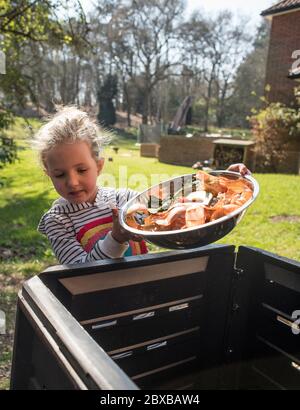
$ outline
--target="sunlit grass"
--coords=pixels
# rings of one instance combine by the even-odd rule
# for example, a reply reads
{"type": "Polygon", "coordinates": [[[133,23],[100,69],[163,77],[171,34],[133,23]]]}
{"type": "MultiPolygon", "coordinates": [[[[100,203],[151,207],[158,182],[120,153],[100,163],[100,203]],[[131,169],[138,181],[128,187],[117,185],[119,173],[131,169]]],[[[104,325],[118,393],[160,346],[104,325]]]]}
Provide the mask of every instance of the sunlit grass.
{"type": "MultiPolygon", "coordinates": [[[[5,168],[2,173],[5,183],[1,189],[0,206],[1,225],[0,230],[0,246],[11,248],[17,253],[13,256],[20,257],[20,263],[25,260],[45,260],[51,258],[51,252],[47,240],[35,230],[42,214],[51,206],[52,201],[56,199],[57,195],[50,182],[44,174],[37,161],[35,154],[29,149],[25,149],[19,152],[20,161],[5,168]]],[[[300,209],[299,205],[300,195],[300,177],[291,175],[256,174],[255,176],[260,185],[260,194],[257,200],[249,209],[240,224],[220,242],[254,246],[292,258],[300,260],[299,240],[300,236],[300,209]],[[279,221],[273,218],[279,215],[283,216],[279,221]],[[284,216],[294,216],[294,219],[286,218],[284,216]]],[[[140,191],[155,183],[170,177],[191,172],[191,168],[169,165],[158,162],[156,158],[141,158],[138,151],[120,147],[118,155],[109,147],[105,150],[106,162],[102,175],[99,180],[100,184],[118,187],[128,186],[133,189],[140,191]]]]}
{"type": "MultiPolygon", "coordinates": [[[[47,239],[38,233],[36,228],[43,213],[47,211],[57,196],[51,184],[40,167],[35,154],[29,148],[28,140],[32,137],[23,120],[18,119],[17,125],[10,131],[9,136],[18,136],[19,154],[19,161],[2,169],[0,177],[4,184],[0,189],[0,296],[0,309],[8,309],[10,324],[10,331],[13,332],[13,325],[16,294],[23,281],[40,272],[48,266],[56,263],[47,239]]],[[[255,203],[251,206],[238,226],[228,235],[219,242],[228,244],[253,246],[300,261],[300,176],[286,175],[254,174],[260,185],[260,194],[255,203]]],[[[133,189],[140,190],[167,178],[192,172],[190,168],[164,164],[153,158],[142,158],[139,154],[139,148],[133,141],[116,138],[111,145],[120,147],[117,155],[110,146],[105,149],[106,164],[98,183],[111,186],[120,187],[128,186],[133,189]]],[[[8,377],[1,377],[1,371],[11,361],[11,345],[7,344],[0,354],[0,389],[8,388],[8,377]]],[[[35,129],[39,126],[40,122],[34,120],[30,122],[35,129]]],[[[150,246],[151,251],[160,251],[158,247],[150,246]]]]}

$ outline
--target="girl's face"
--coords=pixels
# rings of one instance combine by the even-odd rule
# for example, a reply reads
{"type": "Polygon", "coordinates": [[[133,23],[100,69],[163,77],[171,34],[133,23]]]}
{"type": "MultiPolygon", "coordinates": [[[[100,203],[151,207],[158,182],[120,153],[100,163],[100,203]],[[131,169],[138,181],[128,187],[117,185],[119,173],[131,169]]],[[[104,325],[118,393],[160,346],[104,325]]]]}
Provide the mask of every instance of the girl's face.
{"type": "Polygon", "coordinates": [[[93,203],[95,199],[97,191],[96,180],[102,169],[104,164],[104,160],[95,160],[92,155],[91,150],[87,142],[77,142],[73,143],[63,143],[56,146],[47,153],[46,160],[46,172],[51,179],[55,189],[61,196],[70,202],[76,204],[84,202],[88,202],[93,203]]]}

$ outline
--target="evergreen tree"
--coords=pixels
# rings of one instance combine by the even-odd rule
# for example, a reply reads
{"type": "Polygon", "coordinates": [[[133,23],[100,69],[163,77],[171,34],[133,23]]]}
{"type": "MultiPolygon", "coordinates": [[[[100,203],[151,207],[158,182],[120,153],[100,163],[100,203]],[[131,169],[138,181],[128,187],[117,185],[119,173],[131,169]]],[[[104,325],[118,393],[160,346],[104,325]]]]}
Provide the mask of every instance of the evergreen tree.
{"type": "Polygon", "coordinates": [[[265,74],[269,36],[269,22],[263,21],[261,25],[258,27],[255,39],[253,43],[253,48],[239,67],[237,73],[234,85],[234,91],[227,104],[226,110],[227,114],[227,124],[231,126],[249,127],[248,115],[251,115],[253,109],[260,109],[262,102],[261,98],[264,94],[265,74]]]}
{"type": "Polygon", "coordinates": [[[98,99],[99,107],[98,120],[102,126],[111,126],[115,124],[116,120],[116,114],[115,110],[114,101],[113,101],[117,94],[117,76],[109,74],[105,79],[103,84],[100,88],[98,92],[98,99]]]}

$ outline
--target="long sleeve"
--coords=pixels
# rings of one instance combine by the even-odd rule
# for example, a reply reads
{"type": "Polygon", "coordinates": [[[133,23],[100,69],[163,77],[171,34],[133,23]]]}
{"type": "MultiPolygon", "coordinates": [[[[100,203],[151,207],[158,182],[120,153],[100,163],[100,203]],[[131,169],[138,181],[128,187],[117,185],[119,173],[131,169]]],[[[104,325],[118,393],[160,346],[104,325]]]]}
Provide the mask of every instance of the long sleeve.
{"type": "Polygon", "coordinates": [[[102,200],[106,203],[111,207],[113,206],[119,208],[119,209],[123,207],[126,203],[127,202],[138,194],[138,192],[130,189],[122,188],[115,190],[117,189],[110,188],[106,188],[102,190],[103,193],[102,200]]]}
{"type": "Polygon", "coordinates": [[[54,215],[48,215],[44,217],[43,226],[43,232],[48,238],[51,244],[53,250],[57,258],[61,264],[75,264],[110,258],[115,258],[122,257],[128,248],[128,244],[120,244],[113,239],[109,232],[104,239],[96,242],[92,250],[88,253],[83,249],[81,245],[77,240],[74,234],[67,224],[60,220],[61,219],[54,215]]]}
{"type": "Polygon", "coordinates": [[[62,264],[75,264],[110,258],[119,258],[132,252],[126,252],[131,245],[128,243],[121,244],[114,239],[111,234],[112,218],[112,213],[111,206],[122,207],[126,202],[138,193],[129,189],[117,189],[107,187],[99,189],[94,204],[86,202],[79,204],[73,204],[62,198],[60,198],[54,202],[50,210],[44,214],[39,223],[38,230],[42,234],[46,235],[58,260],[62,264]]]}

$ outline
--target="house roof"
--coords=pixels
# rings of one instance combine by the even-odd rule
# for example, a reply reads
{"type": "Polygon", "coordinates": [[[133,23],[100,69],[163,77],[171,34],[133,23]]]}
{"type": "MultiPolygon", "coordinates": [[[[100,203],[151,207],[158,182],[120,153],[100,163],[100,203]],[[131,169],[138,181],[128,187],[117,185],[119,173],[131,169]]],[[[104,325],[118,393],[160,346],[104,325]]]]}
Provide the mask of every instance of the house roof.
{"type": "Polygon", "coordinates": [[[268,16],[281,13],[284,12],[289,11],[300,8],[300,0],[284,0],[279,2],[267,9],[263,11],[262,11],[261,15],[264,16],[268,16]]]}

